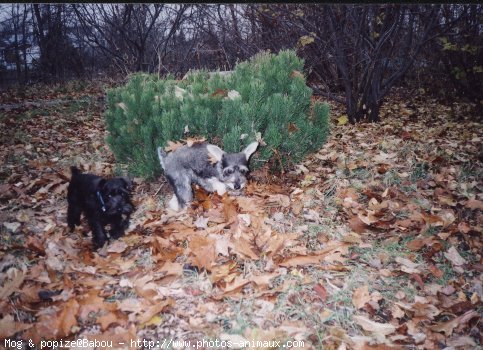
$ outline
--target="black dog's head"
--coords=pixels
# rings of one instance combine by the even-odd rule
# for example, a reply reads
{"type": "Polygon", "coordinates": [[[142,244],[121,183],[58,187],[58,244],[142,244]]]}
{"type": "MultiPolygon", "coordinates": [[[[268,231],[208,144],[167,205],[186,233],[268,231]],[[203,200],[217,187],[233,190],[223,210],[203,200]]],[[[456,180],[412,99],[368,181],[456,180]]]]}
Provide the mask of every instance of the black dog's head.
{"type": "Polygon", "coordinates": [[[109,179],[101,179],[98,186],[98,198],[101,203],[103,209],[107,215],[123,215],[121,214],[129,215],[133,212],[134,208],[130,200],[130,193],[132,189],[132,183],[128,178],[120,177],[109,179]]]}

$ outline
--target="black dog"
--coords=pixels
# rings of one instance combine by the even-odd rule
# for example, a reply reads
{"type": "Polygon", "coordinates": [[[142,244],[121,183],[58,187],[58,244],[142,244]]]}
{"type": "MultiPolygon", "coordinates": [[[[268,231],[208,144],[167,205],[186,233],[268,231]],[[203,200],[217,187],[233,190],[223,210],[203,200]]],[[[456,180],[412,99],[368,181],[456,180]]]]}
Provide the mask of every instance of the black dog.
{"type": "Polygon", "coordinates": [[[129,179],[122,177],[107,179],[91,174],[82,174],[80,170],[75,167],[71,167],[72,176],[68,189],[68,225],[72,232],[76,225],[80,225],[80,221],[81,213],[84,212],[92,231],[94,249],[102,247],[105,243],[107,239],[106,233],[104,227],[109,223],[111,227],[109,233],[110,237],[114,239],[122,236],[125,230],[129,225],[130,215],[134,211],[134,207],[130,199],[130,192],[132,188],[132,184],[129,179]]]}

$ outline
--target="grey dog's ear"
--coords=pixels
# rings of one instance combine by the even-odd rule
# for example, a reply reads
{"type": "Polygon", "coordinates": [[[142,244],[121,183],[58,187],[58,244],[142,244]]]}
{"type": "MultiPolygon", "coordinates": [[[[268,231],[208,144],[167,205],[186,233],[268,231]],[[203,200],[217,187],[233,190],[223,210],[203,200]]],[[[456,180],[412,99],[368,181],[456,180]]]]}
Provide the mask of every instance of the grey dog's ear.
{"type": "Polygon", "coordinates": [[[255,141],[247,146],[247,147],[241,152],[245,154],[246,158],[247,162],[248,161],[250,157],[256,150],[259,144],[259,143],[255,141]]]}
{"type": "Polygon", "coordinates": [[[218,162],[221,161],[224,153],[224,151],[220,148],[218,146],[209,144],[208,146],[207,144],[207,150],[210,155],[218,162]]]}

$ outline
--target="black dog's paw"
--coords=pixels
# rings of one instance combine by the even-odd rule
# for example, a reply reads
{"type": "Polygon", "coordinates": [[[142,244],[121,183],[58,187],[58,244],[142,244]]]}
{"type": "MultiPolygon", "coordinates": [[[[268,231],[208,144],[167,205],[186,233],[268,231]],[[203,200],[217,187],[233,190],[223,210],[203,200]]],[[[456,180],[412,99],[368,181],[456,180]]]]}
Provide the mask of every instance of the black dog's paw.
{"type": "Polygon", "coordinates": [[[124,230],[113,230],[109,231],[109,234],[112,239],[117,239],[123,236],[124,236],[124,230]]]}
{"type": "Polygon", "coordinates": [[[107,239],[103,237],[104,238],[93,238],[92,243],[93,241],[93,250],[97,250],[103,247],[105,244],[107,240],[107,239]]]}

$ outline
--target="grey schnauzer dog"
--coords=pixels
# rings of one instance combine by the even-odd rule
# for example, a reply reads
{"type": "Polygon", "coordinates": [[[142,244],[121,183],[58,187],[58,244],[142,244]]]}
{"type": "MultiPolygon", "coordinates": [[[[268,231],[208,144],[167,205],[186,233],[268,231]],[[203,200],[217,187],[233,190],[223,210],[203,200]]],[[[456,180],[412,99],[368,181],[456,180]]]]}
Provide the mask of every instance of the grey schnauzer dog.
{"type": "Polygon", "coordinates": [[[71,167],[72,176],[68,188],[68,209],[67,218],[69,228],[73,231],[76,225],[80,225],[80,218],[83,211],[87,219],[91,229],[94,249],[102,247],[108,238],[104,227],[110,223],[109,237],[115,239],[122,236],[125,230],[129,225],[130,215],[134,210],[134,206],[130,199],[130,192],[132,189],[132,183],[128,178],[120,177],[105,179],[93,174],[82,174],[80,170],[75,167],[71,167]]]}
{"type": "Polygon", "coordinates": [[[168,205],[172,209],[177,211],[186,207],[193,200],[193,192],[191,186],[194,182],[209,192],[216,192],[222,196],[227,190],[232,191],[239,191],[246,185],[247,179],[247,175],[249,171],[248,164],[250,157],[256,150],[258,146],[258,142],[254,142],[248,145],[242,152],[236,153],[227,153],[217,146],[203,142],[201,143],[196,143],[191,146],[183,146],[168,154],[159,146],[157,150],[161,166],[164,170],[165,175],[173,189],[174,194],[168,205]]]}

